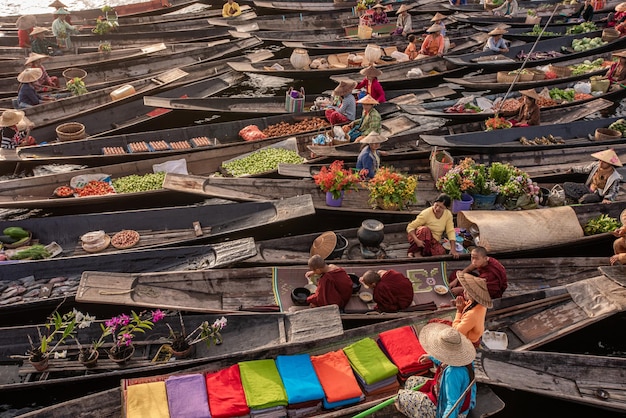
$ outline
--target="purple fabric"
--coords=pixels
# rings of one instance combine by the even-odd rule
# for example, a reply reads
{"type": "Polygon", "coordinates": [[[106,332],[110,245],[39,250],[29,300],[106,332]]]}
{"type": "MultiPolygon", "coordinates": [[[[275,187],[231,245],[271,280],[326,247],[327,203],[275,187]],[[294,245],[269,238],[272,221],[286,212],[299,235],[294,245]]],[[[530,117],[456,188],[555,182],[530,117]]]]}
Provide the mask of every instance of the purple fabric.
{"type": "Polygon", "coordinates": [[[167,378],[165,382],[169,409],[171,417],[182,418],[211,418],[208,401],[206,385],[204,376],[200,374],[189,374],[191,375],[172,376],[167,378]]]}

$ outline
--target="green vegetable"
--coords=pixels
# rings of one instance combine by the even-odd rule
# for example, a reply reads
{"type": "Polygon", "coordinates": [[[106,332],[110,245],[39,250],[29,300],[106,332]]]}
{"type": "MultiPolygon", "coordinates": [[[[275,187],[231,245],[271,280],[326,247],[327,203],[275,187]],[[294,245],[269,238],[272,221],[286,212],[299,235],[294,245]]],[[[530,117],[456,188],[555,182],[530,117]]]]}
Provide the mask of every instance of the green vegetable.
{"type": "Polygon", "coordinates": [[[50,253],[46,250],[44,246],[40,244],[31,246],[30,248],[18,252],[10,258],[12,259],[19,260],[30,258],[34,260],[46,258],[50,257],[50,253]]]}
{"type": "Polygon", "coordinates": [[[585,235],[593,235],[603,233],[611,232],[615,230],[621,226],[618,220],[614,218],[612,218],[605,214],[602,214],[596,218],[590,219],[584,228],[585,235]]]}
{"type": "Polygon", "coordinates": [[[22,228],[20,227],[9,227],[4,229],[3,234],[9,236],[18,240],[23,238],[27,238],[30,234],[22,228]]]}
{"type": "Polygon", "coordinates": [[[573,26],[567,29],[566,33],[567,35],[572,34],[576,34],[592,32],[598,30],[598,29],[594,22],[585,22],[578,25],[573,26]]]}
{"type": "Polygon", "coordinates": [[[160,172],[156,173],[150,173],[143,175],[131,175],[112,180],[112,184],[117,194],[118,193],[134,193],[161,189],[165,176],[165,172],[160,172]]]}
{"type": "Polygon", "coordinates": [[[626,132],[626,120],[624,119],[620,119],[615,122],[611,124],[608,128],[622,132],[623,137],[626,132]]]}
{"type": "Polygon", "coordinates": [[[7,235],[0,235],[0,242],[3,243],[8,244],[12,244],[18,241],[18,239],[11,237],[7,235]]]}
{"type": "Polygon", "coordinates": [[[280,148],[268,148],[259,150],[243,158],[237,159],[227,163],[223,163],[222,166],[228,173],[235,177],[247,175],[252,175],[277,169],[279,163],[285,163],[300,164],[304,162],[303,158],[299,156],[297,152],[280,148]]]}
{"type": "Polygon", "coordinates": [[[554,88],[549,91],[550,97],[554,100],[561,100],[569,102],[573,101],[575,97],[575,90],[571,89],[567,89],[563,90],[558,88],[554,88]]]}

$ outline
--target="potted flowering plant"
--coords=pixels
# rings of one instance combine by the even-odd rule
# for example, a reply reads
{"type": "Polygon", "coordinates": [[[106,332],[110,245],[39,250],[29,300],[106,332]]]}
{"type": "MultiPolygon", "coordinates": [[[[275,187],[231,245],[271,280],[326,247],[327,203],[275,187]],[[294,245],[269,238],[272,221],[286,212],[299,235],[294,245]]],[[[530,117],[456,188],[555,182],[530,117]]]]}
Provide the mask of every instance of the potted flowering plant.
{"type": "Polygon", "coordinates": [[[211,344],[220,345],[222,342],[221,330],[227,326],[227,320],[224,316],[216,320],[210,325],[208,321],[204,321],[190,333],[187,335],[182,316],[179,311],[179,316],[181,332],[174,331],[170,325],[166,324],[170,332],[169,336],[170,344],[175,356],[179,358],[185,358],[191,354],[195,345],[204,341],[208,348],[211,344]]]}
{"type": "Polygon", "coordinates": [[[393,167],[381,167],[370,181],[366,185],[369,191],[369,202],[374,208],[378,207],[388,210],[399,210],[404,208],[410,203],[416,202],[417,177],[413,176],[405,175],[395,171],[393,167]]]}
{"type": "Polygon", "coordinates": [[[313,177],[315,184],[319,186],[321,190],[327,194],[327,204],[329,200],[329,196],[336,200],[341,199],[345,191],[354,190],[358,190],[358,186],[360,182],[359,174],[349,169],[344,169],[344,162],[340,160],[335,160],[329,167],[323,166],[319,173],[315,174],[313,177]]]}
{"type": "Polygon", "coordinates": [[[39,371],[45,370],[48,366],[48,361],[50,354],[54,352],[67,338],[73,337],[78,323],[77,318],[77,310],[62,315],[57,311],[53,312],[44,326],[46,331],[37,328],[39,340],[38,344],[34,344],[30,336],[28,337],[31,347],[29,351],[29,360],[34,367],[39,371]]]}
{"type": "Polygon", "coordinates": [[[498,191],[494,183],[489,177],[486,167],[482,164],[476,164],[474,160],[470,158],[465,158],[436,181],[436,188],[444,193],[448,194],[453,200],[461,200],[462,193],[482,195],[488,195],[498,191]]]}
{"type": "Polygon", "coordinates": [[[519,198],[524,197],[519,203],[519,207],[530,208],[534,205],[538,204],[540,189],[532,180],[527,173],[520,169],[509,164],[494,162],[489,169],[489,175],[498,187],[500,198],[505,206],[510,209],[517,207],[519,198]]]}

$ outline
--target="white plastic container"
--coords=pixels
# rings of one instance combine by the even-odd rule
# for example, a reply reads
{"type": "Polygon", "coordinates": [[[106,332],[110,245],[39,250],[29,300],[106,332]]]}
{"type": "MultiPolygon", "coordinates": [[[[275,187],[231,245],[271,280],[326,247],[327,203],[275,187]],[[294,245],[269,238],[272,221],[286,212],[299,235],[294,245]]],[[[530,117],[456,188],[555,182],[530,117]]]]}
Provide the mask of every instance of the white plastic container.
{"type": "Polygon", "coordinates": [[[131,95],[135,93],[136,92],[133,86],[131,85],[125,85],[115,90],[110,93],[110,97],[114,100],[118,100],[131,95]]]}

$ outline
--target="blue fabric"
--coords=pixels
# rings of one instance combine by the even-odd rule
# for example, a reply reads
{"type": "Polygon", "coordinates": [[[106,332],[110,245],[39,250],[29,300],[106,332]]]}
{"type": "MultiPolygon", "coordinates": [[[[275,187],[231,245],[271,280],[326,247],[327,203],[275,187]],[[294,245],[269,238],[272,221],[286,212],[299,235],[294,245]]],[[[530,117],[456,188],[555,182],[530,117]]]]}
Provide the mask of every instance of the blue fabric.
{"type": "Polygon", "coordinates": [[[357,397],[344,400],[331,403],[327,402],[326,398],[323,399],[323,405],[325,409],[333,409],[342,407],[358,403],[362,400],[362,396],[358,397],[357,397]]]}
{"type": "Polygon", "coordinates": [[[320,400],[324,398],[324,392],[311,362],[309,354],[299,354],[301,355],[277,356],[275,363],[287,394],[289,404],[294,404],[316,400],[320,400]]]}
{"type": "Polygon", "coordinates": [[[342,114],[344,115],[351,121],[355,120],[356,116],[356,99],[351,93],[343,96],[341,105],[338,110],[342,114]]]}
{"type": "Polygon", "coordinates": [[[25,105],[31,106],[38,105],[40,101],[39,97],[30,83],[25,83],[20,86],[18,94],[18,102],[20,107],[23,107],[25,105]]]}
{"type": "MultiPolygon", "coordinates": [[[[438,417],[442,417],[446,416],[450,418],[456,418],[460,412],[462,406],[464,402],[463,400],[459,402],[456,408],[452,409],[453,406],[468,386],[470,382],[469,375],[465,366],[447,366],[442,375],[436,415],[438,417]]],[[[469,410],[473,409],[476,404],[476,384],[472,385],[469,410]]],[[[441,364],[438,360],[431,356],[429,357],[437,367],[441,364]]]]}
{"type": "Polygon", "coordinates": [[[367,169],[368,171],[367,178],[373,178],[375,175],[377,170],[375,158],[371,154],[369,146],[365,146],[361,151],[359,155],[357,160],[356,169],[359,171],[363,169],[367,169]]]}

